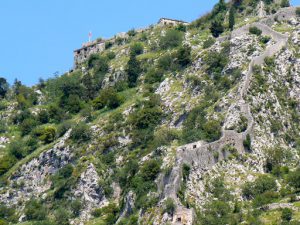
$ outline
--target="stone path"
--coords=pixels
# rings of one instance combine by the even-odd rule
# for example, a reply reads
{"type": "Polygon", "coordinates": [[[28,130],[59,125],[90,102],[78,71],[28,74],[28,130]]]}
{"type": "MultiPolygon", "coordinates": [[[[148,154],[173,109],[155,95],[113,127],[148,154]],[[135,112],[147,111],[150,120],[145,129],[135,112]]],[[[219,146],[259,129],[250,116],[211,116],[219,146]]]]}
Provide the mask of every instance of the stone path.
{"type": "MultiPolygon", "coordinates": [[[[182,168],[183,164],[188,164],[201,173],[210,169],[219,161],[227,158],[231,154],[223,150],[225,146],[230,145],[234,146],[238,153],[243,154],[245,151],[243,143],[248,133],[251,137],[253,128],[254,122],[251,112],[250,105],[245,101],[245,97],[247,94],[253,72],[253,65],[262,65],[265,58],[275,55],[278,52],[287,44],[288,37],[271,29],[271,28],[264,24],[258,22],[250,25],[252,26],[256,26],[262,30],[262,34],[270,36],[275,43],[267,47],[265,51],[260,55],[252,59],[249,65],[248,71],[246,74],[236,100],[240,106],[241,111],[248,120],[247,128],[243,133],[238,133],[233,130],[227,130],[222,127],[222,135],[220,139],[214,142],[210,143],[197,142],[181,146],[177,150],[176,162],[169,176],[164,178],[163,179],[160,184],[163,189],[163,197],[174,199],[179,208],[183,208],[177,196],[177,193],[180,188],[182,180],[182,168]]],[[[246,32],[249,32],[249,24],[232,32],[232,37],[240,36],[246,32]]]]}

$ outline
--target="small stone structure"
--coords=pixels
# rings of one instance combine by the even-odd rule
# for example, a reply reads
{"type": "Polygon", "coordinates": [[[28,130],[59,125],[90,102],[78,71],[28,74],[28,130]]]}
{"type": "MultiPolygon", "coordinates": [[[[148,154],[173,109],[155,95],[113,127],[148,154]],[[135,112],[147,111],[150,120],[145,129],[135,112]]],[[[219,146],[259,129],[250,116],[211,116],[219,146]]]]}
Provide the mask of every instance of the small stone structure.
{"type": "Polygon", "coordinates": [[[158,25],[165,26],[175,26],[180,24],[185,25],[189,25],[189,23],[184,21],[172,19],[166,18],[161,18],[158,23],[158,25]]]}
{"type": "Polygon", "coordinates": [[[178,207],[174,215],[173,214],[173,219],[172,224],[175,225],[192,225],[193,223],[194,215],[194,211],[193,209],[189,209],[182,207],[178,207]]]}
{"type": "Polygon", "coordinates": [[[82,48],[78,49],[74,51],[74,68],[77,69],[78,65],[86,61],[91,54],[99,53],[105,50],[105,41],[101,39],[102,40],[97,40],[92,42],[86,43],[83,44],[82,48]]]}

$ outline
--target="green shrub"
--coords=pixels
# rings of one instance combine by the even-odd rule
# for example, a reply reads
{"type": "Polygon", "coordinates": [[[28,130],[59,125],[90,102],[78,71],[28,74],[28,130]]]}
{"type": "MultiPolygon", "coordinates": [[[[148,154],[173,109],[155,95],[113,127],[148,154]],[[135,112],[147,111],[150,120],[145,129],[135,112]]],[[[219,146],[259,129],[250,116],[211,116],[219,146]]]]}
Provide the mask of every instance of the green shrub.
{"type": "Polygon", "coordinates": [[[109,67],[108,63],[108,59],[104,56],[99,55],[95,54],[92,54],[89,58],[87,62],[88,68],[94,68],[95,71],[102,73],[104,73],[104,74],[108,72],[109,67]]]}
{"type": "Polygon", "coordinates": [[[50,104],[48,111],[49,113],[49,117],[51,118],[50,121],[56,123],[58,123],[65,119],[66,119],[66,115],[62,108],[55,104],[50,104]]]}
{"type": "Polygon", "coordinates": [[[270,67],[274,67],[275,65],[275,58],[273,57],[266,57],[264,60],[265,64],[270,67]]]}
{"type": "Polygon", "coordinates": [[[265,205],[269,204],[275,201],[279,196],[279,194],[273,191],[267,191],[263,193],[258,195],[254,198],[252,203],[254,207],[256,207],[257,208],[262,206],[265,205]]]}
{"type": "Polygon", "coordinates": [[[91,133],[90,128],[84,123],[82,122],[78,124],[72,129],[70,137],[73,141],[78,142],[84,142],[90,140],[91,136],[91,133]]]}
{"type": "Polygon", "coordinates": [[[206,49],[210,47],[215,44],[216,41],[215,38],[209,37],[208,39],[203,42],[203,48],[206,49]]]}
{"type": "Polygon", "coordinates": [[[224,69],[228,62],[228,59],[224,53],[220,53],[213,51],[214,52],[209,52],[204,59],[205,63],[206,63],[207,67],[206,71],[210,74],[212,75],[221,74],[222,70],[224,69]]]}
{"type": "Polygon", "coordinates": [[[293,187],[297,189],[300,188],[300,168],[296,169],[298,170],[289,173],[287,177],[287,180],[289,184],[293,187]]]}
{"type": "Polygon", "coordinates": [[[93,107],[96,109],[101,109],[105,107],[105,106],[109,108],[109,109],[113,109],[119,107],[122,103],[124,101],[122,97],[116,92],[114,88],[110,87],[108,88],[106,88],[100,91],[99,97],[93,100],[93,107]]]}
{"type": "Polygon", "coordinates": [[[271,37],[269,36],[261,36],[260,38],[260,42],[264,44],[267,44],[271,39],[271,37]]]}
{"type": "Polygon", "coordinates": [[[105,44],[105,49],[108,49],[112,47],[113,45],[114,44],[110,41],[106,41],[105,44]]]}
{"type": "Polygon", "coordinates": [[[7,155],[0,158],[0,176],[6,173],[16,162],[17,161],[15,157],[10,155],[7,155]]]}
{"type": "Polygon", "coordinates": [[[183,39],[183,33],[177,30],[173,30],[167,30],[164,37],[163,35],[160,39],[160,47],[163,49],[165,49],[177,47],[182,43],[183,39]]]}
{"type": "Polygon", "coordinates": [[[26,203],[24,211],[25,215],[28,220],[37,220],[42,221],[40,220],[45,220],[47,215],[47,210],[45,206],[40,202],[37,200],[30,200],[30,201],[26,203]]]}
{"type": "Polygon", "coordinates": [[[56,223],[60,225],[67,225],[71,224],[69,222],[70,214],[68,210],[63,207],[59,207],[59,208],[55,210],[54,214],[55,220],[56,223]]]}
{"type": "Polygon", "coordinates": [[[248,133],[246,137],[246,138],[243,142],[244,147],[247,151],[251,151],[251,137],[248,133]]]}
{"type": "Polygon", "coordinates": [[[63,121],[63,122],[59,124],[57,131],[57,133],[58,137],[62,137],[68,130],[72,128],[72,122],[70,121],[63,121]]]}
{"type": "Polygon", "coordinates": [[[210,202],[209,204],[205,205],[205,214],[201,216],[201,220],[202,224],[212,225],[219,224],[236,224],[232,222],[233,217],[232,219],[231,210],[229,204],[226,202],[214,200],[215,201],[210,202]]]}
{"type": "Polygon", "coordinates": [[[192,60],[191,57],[191,47],[186,45],[185,45],[181,47],[176,51],[176,52],[175,56],[177,60],[176,61],[177,64],[182,68],[183,68],[190,64],[192,60]]]}
{"type": "Polygon", "coordinates": [[[116,55],[113,51],[109,51],[109,53],[108,51],[106,55],[109,60],[111,60],[115,58],[116,56],[116,55]]]}
{"type": "Polygon", "coordinates": [[[277,187],[275,179],[273,177],[266,175],[261,175],[263,176],[259,176],[256,180],[252,182],[248,182],[243,186],[242,190],[243,196],[249,199],[254,198],[257,196],[262,194],[268,191],[276,191],[277,187]]]}
{"type": "Polygon", "coordinates": [[[138,33],[134,30],[136,29],[132,29],[127,32],[128,36],[133,37],[138,33]]]}
{"type": "Polygon", "coordinates": [[[160,171],[160,162],[158,160],[154,159],[153,159],[145,162],[141,168],[141,177],[146,181],[151,181],[155,180],[157,176],[160,171]]]}
{"type": "Polygon", "coordinates": [[[288,149],[285,149],[279,146],[276,146],[273,148],[266,149],[265,153],[266,157],[266,171],[269,172],[275,172],[272,170],[276,169],[279,169],[283,164],[291,159],[291,155],[288,149]]]}
{"type": "Polygon", "coordinates": [[[9,89],[9,85],[6,79],[2,77],[0,77],[0,99],[4,97],[5,97],[5,96],[9,89]]]}
{"type": "Polygon", "coordinates": [[[158,69],[150,68],[152,69],[149,69],[145,75],[145,83],[152,84],[159,82],[159,83],[161,82],[163,78],[163,74],[162,70],[158,69]]]}
{"type": "Polygon", "coordinates": [[[144,50],[143,44],[139,42],[137,42],[133,43],[130,47],[130,53],[135,55],[139,55],[143,53],[143,48],[144,50]]]}
{"type": "Polygon", "coordinates": [[[292,210],[288,208],[284,208],[282,211],[281,219],[284,221],[291,221],[293,216],[293,212],[292,210]]]}
{"type": "Polygon", "coordinates": [[[49,119],[49,114],[47,110],[42,110],[38,113],[37,117],[38,121],[42,124],[48,123],[50,118],[49,119]]]}
{"type": "Polygon", "coordinates": [[[208,101],[203,102],[203,103],[191,110],[186,120],[184,121],[183,126],[183,137],[182,137],[185,143],[192,142],[198,140],[205,140],[211,142],[216,140],[220,138],[221,134],[221,122],[216,120],[211,119],[207,119],[206,109],[208,102],[208,101]]]}
{"type": "Polygon", "coordinates": [[[290,5],[290,4],[289,0],[281,0],[280,6],[283,7],[289,7],[290,5]]]}
{"type": "Polygon", "coordinates": [[[296,14],[299,18],[300,16],[300,7],[297,7],[296,10],[296,14]]]}
{"type": "Polygon", "coordinates": [[[167,53],[168,54],[165,54],[158,59],[158,68],[168,71],[166,70],[169,70],[173,60],[171,55],[167,53]]]}
{"type": "Polygon", "coordinates": [[[5,204],[0,204],[0,225],[1,223],[5,225],[9,224],[9,222],[14,223],[12,224],[16,224],[18,220],[17,219],[17,215],[15,213],[15,209],[9,207],[4,205],[5,204]]]}
{"type": "Polygon", "coordinates": [[[168,213],[169,215],[173,215],[176,209],[176,206],[173,200],[174,199],[168,198],[164,201],[164,213],[168,213]]]}
{"type": "Polygon", "coordinates": [[[45,144],[50,143],[54,141],[56,136],[56,130],[55,128],[51,126],[49,126],[45,127],[39,128],[35,130],[35,135],[38,136],[41,141],[45,143],[45,144]]]}
{"type": "Polygon", "coordinates": [[[27,155],[26,146],[24,146],[24,142],[23,141],[19,139],[14,141],[9,144],[8,150],[10,154],[11,155],[17,159],[21,159],[27,155]]]}
{"type": "Polygon", "coordinates": [[[259,36],[262,34],[262,29],[261,31],[258,27],[254,26],[252,26],[249,28],[249,32],[252,34],[259,36]]]}
{"type": "Polygon", "coordinates": [[[92,212],[92,215],[96,217],[100,217],[104,215],[106,215],[105,216],[104,220],[106,225],[113,225],[117,221],[117,217],[119,213],[119,209],[115,203],[110,203],[109,205],[104,207],[100,209],[97,209],[92,212]]]}
{"type": "Polygon", "coordinates": [[[20,127],[20,130],[23,136],[24,136],[30,133],[33,129],[35,127],[39,124],[38,123],[35,119],[31,118],[27,118],[29,119],[26,119],[21,123],[19,127],[20,127]]]}

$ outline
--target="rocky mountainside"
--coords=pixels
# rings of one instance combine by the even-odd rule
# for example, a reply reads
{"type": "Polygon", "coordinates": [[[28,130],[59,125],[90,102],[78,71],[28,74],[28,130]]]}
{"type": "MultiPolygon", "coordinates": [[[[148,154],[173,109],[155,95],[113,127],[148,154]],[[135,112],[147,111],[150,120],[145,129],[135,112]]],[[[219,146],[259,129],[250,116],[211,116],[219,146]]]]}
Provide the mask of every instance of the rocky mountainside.
{"type": "Polygon", "coordinates": [[[4,79],[0,79],[0,224],[54,224],[125,224],[129,225],[140,224],[216,225],[225,224],[300,224],[300,169],[299,165],[300,135],[300,8],[289,6],[289,1],[255,0],[239,0],[227,2],[220,0],[210,13],[189,24],[178,21],[165,22],[140,30],[131,30],[108,40],[102,40],[99,46],[89,54],[80,52],[75,71],[41,82],[33,87],[27,87],[17,80],[10,88],[4,79]]]}

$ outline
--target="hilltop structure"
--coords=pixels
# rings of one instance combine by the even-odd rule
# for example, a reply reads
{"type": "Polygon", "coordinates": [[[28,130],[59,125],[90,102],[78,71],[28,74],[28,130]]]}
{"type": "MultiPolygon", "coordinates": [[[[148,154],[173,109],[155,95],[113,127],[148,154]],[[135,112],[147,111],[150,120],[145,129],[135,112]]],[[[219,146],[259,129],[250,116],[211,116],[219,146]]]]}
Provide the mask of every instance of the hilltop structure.
{"type": "MultiPolygon", "coordinates": [[[[83,44],[81,48],[74,50],[74,69],[77,69],[79,65],[86,61],[90,55],[94,54],[99,53],[105,50],[105,42],[112,41],[110,42],[114,43],[116,38],[121,38],[125,39],[128,38],[128,34],[124,32],[118,34],[113,38],[105,40],[106,39],[98,39],[94,41],[86,43],[83,44]]],[[[157,25],[160,26],[176,26],[181,24],[186,26],[190,23],[184,21],[173,19],[166,18],[162,18],[158,21],[157,25]]],[[[146,30],[147,28],[145,29],[139,29],[135,30],[137,33],[142,32],[146,30]]]]}

